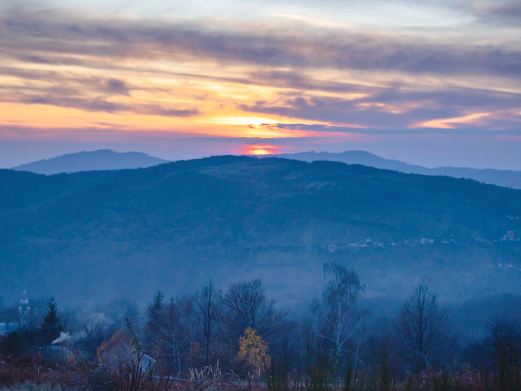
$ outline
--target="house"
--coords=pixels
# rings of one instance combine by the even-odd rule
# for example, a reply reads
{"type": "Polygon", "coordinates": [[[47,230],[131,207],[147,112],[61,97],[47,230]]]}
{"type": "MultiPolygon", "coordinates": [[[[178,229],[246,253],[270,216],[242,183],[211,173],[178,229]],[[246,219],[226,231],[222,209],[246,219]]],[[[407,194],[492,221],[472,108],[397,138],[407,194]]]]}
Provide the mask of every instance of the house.
{"type": "Polygon", "coordinates": [[[98,349],[97,354],[99,362],[109,368],[114,369],[122,367],[139,367],[142,373],[149,373],[153,370],[156,360],[143,352],[137,350],[131,336],[125,330],[120,330],[115,332],[109,340],[102,343],[98,349]]]}

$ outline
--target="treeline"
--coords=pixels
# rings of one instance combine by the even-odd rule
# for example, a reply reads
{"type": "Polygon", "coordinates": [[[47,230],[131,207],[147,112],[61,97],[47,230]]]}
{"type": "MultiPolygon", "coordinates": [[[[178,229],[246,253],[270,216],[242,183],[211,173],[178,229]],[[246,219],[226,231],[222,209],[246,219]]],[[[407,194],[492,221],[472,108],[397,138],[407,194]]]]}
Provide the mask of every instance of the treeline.
{"type": "Polygon", "coordinates": [[[439,304],[435,294],[424,284],[414,291],[393,320],[376,327],[368,327],[369,314],[359,304],[364,288],[357,274],[337,264],[325,264],[323,292],[310,305],[307,314],[294,313],[291,309],[281,310],[273,300],[268,300],[262,280],[243,281],[232,284],[223,292],[209,282],[194,295],[167,299],[158,291],[144,312],[127,302],[115,303],[109,311],[90,311],[86,314],[60,313],[53,299],[40,322],[33,322],[3,338],[0,345],[3,359],[0,369],[0,383],[8,385],[27,380],[59,383],[63,387],[132,390],[215,389],[322,390],[495,390],[508,391],[521,390],[521,327],[514,322],[498,320],[491,323],[486,338],[466,342],[454,334],[448,314],[439,304]],[[46,370],[34,373],[35,362],[46,370]]]}

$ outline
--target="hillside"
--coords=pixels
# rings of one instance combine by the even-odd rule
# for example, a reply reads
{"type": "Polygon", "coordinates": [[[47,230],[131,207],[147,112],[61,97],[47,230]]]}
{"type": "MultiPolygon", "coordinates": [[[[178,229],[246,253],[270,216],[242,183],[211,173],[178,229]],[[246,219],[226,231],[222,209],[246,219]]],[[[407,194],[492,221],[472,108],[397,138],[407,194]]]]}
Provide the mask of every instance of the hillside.
{"type": "Polygon", "coordinates": [[[481,169],[462,167],[439,167],[431,168],[410,164],[396,160],[386,159],[371,153],[364,151],[348,151],[336,153],[328,152],[317,152],[311,151],[306,152],[278,155],[281,157],[311,162],[314,161],[333,161],[342,162],[348,164],[359,164],[382,169],[393,170],[406,173],[411,173],[425,175],[448,176],[458,178],[472,179],[484,183],[513,188],[517,189],[521,189],[521,172],[512,170],[485,169],[481,169]]]}
{"type": "Polygon", "coordinates": [[[58,156],[53,158],[36,161],[31,163],[23,164],[13,168],[14,170],[25,171],[42,174],[49,175],[60,173],[70,173],[83,171],[102,170],[116,170],[121,169],[144,168],[164,163],[166,161],[140,152],[128,152],[122,153],[110,150],[96,150],[94,151],[86,151],[58,156]]]}
{"type": "Polygon", "coordinates": [[[472,296],[521,292],[521,191],[445,177],[413,175],[355,165],[327,162],[309,163],[287,159],[222,156],[167,164],[144,169],[87,172],[46,176],[0,169],[0,287],[0,296],[13,298],[24,285],[33,296],[53,294],[61,300],[97,299],[124,296],[145,300],[157,289],[163,289],[167,295],[193,289],[210,275],[219,285],[240,278],[263,277],[272,293],[287,302],[311,297],[320,281],[320,268],[323,262],[337,261],[357,270],[365,284],[368,297],[404,298],[417,283],[428,282],[446,299],[461,300],[472,296]]]}
{"type": "MultiPolygon", "coordinates": [[[[346,151],[337,153],[327,152],[310,152],[276,155],[279,157],[310,162],[315,161],[334,161],[349,164],[357,164],[377,168],[424,175],[448,176],[458,178],[472,179],[484,183],[513,188],[521,189],[521,172],[512,170],[480,169],[461,167],[440,167],[430,168],[410,164],[396,160],[386,159],[365,151],[346,151]]],[[[110,150],[96,150],[68,154],[21,165],[12,169],[19,171],[25,171],[48,175],[63,173],[72,173],[84,171],[146,168],[165,163],[168,161],[139,152],[130,152],[122,153],[110,150]]]]}

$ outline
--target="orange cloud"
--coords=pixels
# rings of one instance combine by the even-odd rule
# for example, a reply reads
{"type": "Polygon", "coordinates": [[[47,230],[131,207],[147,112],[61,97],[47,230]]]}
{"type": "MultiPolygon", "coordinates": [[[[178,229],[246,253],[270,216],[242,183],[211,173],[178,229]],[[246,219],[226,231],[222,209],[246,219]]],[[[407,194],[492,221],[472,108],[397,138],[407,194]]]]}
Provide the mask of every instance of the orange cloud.
{"type": "Polygon", "coordinates": [[[428,128],[449,129],[453,129],[460,125],[477,124],[482,122],[482,120],[492,115],[489,113],[471,113],[463,116],[430,120],[413,124],[411,127],[414,128],[428,128]]]}

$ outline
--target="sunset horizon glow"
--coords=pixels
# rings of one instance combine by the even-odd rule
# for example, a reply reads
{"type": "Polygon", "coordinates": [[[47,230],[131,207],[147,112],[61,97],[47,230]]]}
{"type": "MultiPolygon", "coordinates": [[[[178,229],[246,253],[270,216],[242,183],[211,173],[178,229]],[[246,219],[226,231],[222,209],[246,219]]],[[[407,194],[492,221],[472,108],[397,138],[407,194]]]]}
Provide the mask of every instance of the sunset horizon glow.
{"type": "Polygon", "coordinates": [[[25,1],[0,4],[0,168],[75,150],[109,147],[118,150],[140,150],[170,159],[228,153],[255,155],[297,151],[362,149],[420,164],[446,164],[521,169],[521,157],[513,151],[521,149],[521,42],[514,38],[521,35],[520,7],[510,1],[414,2],[407,0],[344,3],[334,0],[325,4],[317,0],[293,1],[226,0],[218,3],[199,1],[172,4],[154,0],[142,4],[115,1],[85,0],[73,3],[62,0],[25,1]]]}

